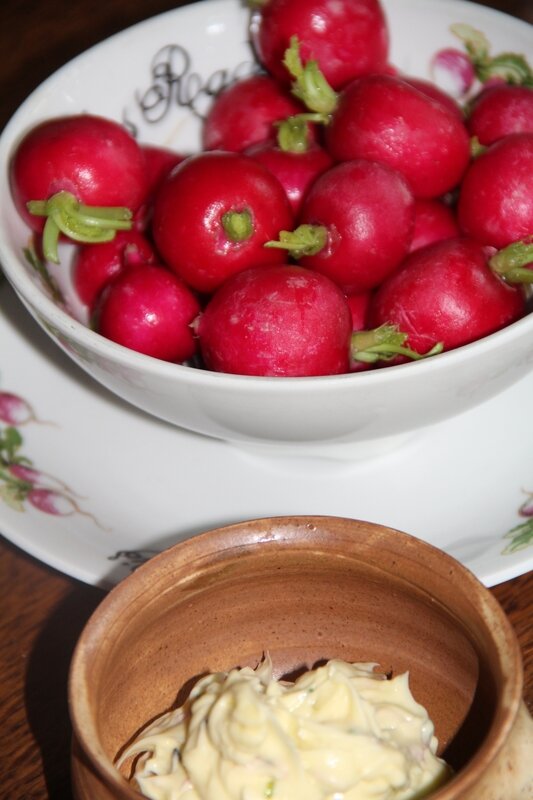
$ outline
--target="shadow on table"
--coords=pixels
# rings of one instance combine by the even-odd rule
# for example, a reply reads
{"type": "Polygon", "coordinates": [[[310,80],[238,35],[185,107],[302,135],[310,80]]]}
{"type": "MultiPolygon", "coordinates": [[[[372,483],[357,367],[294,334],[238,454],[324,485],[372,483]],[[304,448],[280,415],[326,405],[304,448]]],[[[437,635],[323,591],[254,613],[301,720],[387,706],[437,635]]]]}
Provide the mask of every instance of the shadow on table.
{"type": "Polygon", "coordinates": [[[105,594],[102,590],[81,584],[74,586],[71,592],[59,602],[50,615],[40,633],[28,658],[25,701],[29,723],[39,749],[45,777],[48,800],[68,800],[72,797],[70,782],[70,757],[71,735],[67,696],[68,673],[72,654],[78,638],[87,620],[105,594]]]}

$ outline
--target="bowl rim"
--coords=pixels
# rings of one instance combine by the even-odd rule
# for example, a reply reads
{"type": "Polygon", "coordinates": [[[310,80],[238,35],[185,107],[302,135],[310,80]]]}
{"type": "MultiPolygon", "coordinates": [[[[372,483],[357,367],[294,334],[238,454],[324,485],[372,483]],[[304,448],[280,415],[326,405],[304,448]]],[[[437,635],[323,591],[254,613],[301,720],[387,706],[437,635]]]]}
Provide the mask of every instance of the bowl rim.
{"type": "MultiPolygon", "coordinates": [[[[351,384],[362,387],[369,385],[378,387],[385,382],[430,377],[439,366],[449,364],[450,369],[460,362],[469,363],[485,354],[512,345],[513,341],[528,335],[533,325],[533,313],[529,313],[501,329],[478,340],[439,354],[438,358],[433,358],[353,373],[305,377],[257,376],[222,373],[187,365],[167,362],[139,353],[107,339],[70,315],[45,294],[21,267],[20,258],[11,248],[2,235],[5,219],[4,212],[0,209],[0,257],[6,277],[23,303],[45,328],[44,321],[54,324],[59,333],[103,357],[134,369],[141,368],[147,375],[174,378],[194,386],[221,386],[238,387],[240,391],[252,391],[259,385],[261,390],[307,394],[310,380],[317,391],[329,391],[332,387],[351,384]]],[[[12,116],[0,134],[0,156],[6,160],[1,166],[9,167],[10,153],[9,142],[19,127],[19,122],[39,97],[56,79],[61,73],[70,69],[100,47],[119,40],[130,32],[163,17],[186,13],[196,15],[199,11],[198,5],[193,3],[175,9],[171,9],[138,22],[91,46],[57,69],[29,94],[12,116]]],[[[479,13],[505,21],[521,29],[528,23],[490,7],[479,7],[470,0],[436,0],[443,7],[475,9],[479,13]]],[[[235,7],[235,0],[203,0],[211,7],[221,9],[235,7]]]]}
{"type": "MultiPolygon", "coordinates": [[[[345,542],[356,544],[357,532],[362,526],[408,550],[414,548],[438,559],[439,575],[443,578],[452,572],[468,594],[495,645],[502,677],[501,697],[486,737],[467,765],[431,797],[437,800],[455,800],[472,787],[496,759],[510,736],[522,702],[523,682],[523,667],[520,647],[512,625],[497,600],[470,570],[440,548],[403,531],[376,523],[351,518],[319,515],[285,515],[247,520],[211,529],[179,542],[151,558],[110,590],[89,618],[74,649],[68,679],[68,702],[75,744],[89,762],[93,771],[102,782],[125,800],[134,800],[139,795],[117,770],[100,745],[88,698],[87,683],[88,672],[85,657],[95,644],[108,619],[130,603],[144,583],[152,583],[152,578],[163,565],[166,573],[172,565],[190,567],[199,561],[211,567],[215,561],[230,557],[243,548],[250,550],[250,546],[289,546],[291,542],[300,549],[316,550],[316,543],[282,532],[292,525],[300,528],[348,526],[341,532],[345,542]],[[220,548],[220,535],[238,539],[228,547],[220,548]]],[[[423,590],[423,580],[415,586],[423,590]]]]}

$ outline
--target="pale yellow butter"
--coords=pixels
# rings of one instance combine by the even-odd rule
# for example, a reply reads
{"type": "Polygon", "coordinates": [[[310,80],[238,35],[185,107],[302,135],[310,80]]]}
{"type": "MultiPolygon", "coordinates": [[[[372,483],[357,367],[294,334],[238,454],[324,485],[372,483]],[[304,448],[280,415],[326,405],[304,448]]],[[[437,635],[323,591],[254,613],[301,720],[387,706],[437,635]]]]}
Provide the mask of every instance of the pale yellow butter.
{"type": "Polygon", "coordinates": [[[440,785],[450,774],[446,764],[435,755],[437,746],[433,725],[424,707],[415,701],[410,691],[407,672],[390,679],[374,671],[376,664],[350,664],[336,659],[304,674],[293,683],[274,680],[269,656],[256,669],[246,668],[206,676],[196,684],[183,708],[167,713],[148,726],[122,756],[121,761],[141,752],[134,777],[143,795],[155,800],[329,800],[418,800],[440,785]]]}

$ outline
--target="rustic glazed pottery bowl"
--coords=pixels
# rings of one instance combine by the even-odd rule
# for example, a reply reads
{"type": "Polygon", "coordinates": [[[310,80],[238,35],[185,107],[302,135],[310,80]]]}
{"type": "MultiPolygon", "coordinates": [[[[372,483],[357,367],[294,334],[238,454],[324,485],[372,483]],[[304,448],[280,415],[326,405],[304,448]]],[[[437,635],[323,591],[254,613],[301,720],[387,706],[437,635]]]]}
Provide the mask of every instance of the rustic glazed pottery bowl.
{"type": "Polygon", "coordinates": [[[74,737],[72,765],[74,794],[77,800],[135,800],[139,795],[113,765],[117,756],[147,722],[184,699],[195,679],[206,672],[259,663],[265,651],[270,651],[276,676],[292,676],[326,658],[379,662],[382,668],[395,674],[409,670],[412,695],[428,709],[440,744],[439,751],[456,771],[451,781],[432,795],[435,800],[516,800],[531,796],[531,721],[522,700],[523,679],[520,651],[510,623],[493,597],[469,571],[443,552],[407,534],[369,523],[333,517],[279,517],[242,523],[204,533],[179,544],[152,559],[113,589],[91,617],[78,643],[71,666],[69,698],[74,737]]]}
{"type": "MultiPolygon", "coordinates": [[[[352,448],[355,456],[380,452],[403,442],[407,435],[472,408],[492,397],[522,378],[533,367],[533,318],[531,314],[484,339],[424,361],[353,374],[307,378],[263,378],[223,374],[157,360],[119,346],[89,329],[87,312],[76,297],[71,280],[72,244],[62,246],[60,268],[49,266],[64,295],[65,304],[58,302],[41,276],[22,255],[30,233],[15,211],[6,176],[15,144],[31,126],[47,118],[87,111],[125,122],[141,142],[166,146],[187,153],[198,149],[201,120],[217,88],[258,68],[249,41],[250,10],[238,0],[203,0],[144,21],[99,44],[60,69],[30,96],[6,127],[0,141],[0,258],[7,277],[28,309],[50,337],[87,373],[120,397],[147,412],[187,430],[246,445],[321,450],[335,446],[352,448]]],[[[463,46],[450,30],[454,22],[469,25],[485,33],[493,52],[531,53],[531,26],[493,10],[458,0],[382,0],[390,28],[391,61],[402,73],[430,80],[432,59],[439,50],[463,46]]]]}

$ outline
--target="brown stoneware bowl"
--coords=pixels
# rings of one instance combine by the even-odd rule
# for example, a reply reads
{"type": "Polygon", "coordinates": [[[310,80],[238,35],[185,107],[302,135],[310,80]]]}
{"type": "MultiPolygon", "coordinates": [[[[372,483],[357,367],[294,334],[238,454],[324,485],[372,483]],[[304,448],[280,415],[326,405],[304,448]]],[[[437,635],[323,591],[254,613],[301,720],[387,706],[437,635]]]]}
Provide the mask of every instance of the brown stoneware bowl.
{"type": "Polygon", "coordinates": [[[77,800],[137,800],[139,795],[113,765],[116,757],[142,726],[186,696],[194,679],[207,672],[257,664],[265,651],[270,651],[276,675],[290,677],[324,659],[336,657],[349,661],[374,661],[393,674],[409,670],[412,693],[429,710],[440,745],[439,751],[455,768],[455,778],[432,795],[433,800],[510,800],[533,797],[531,766],[531,720],[522,701],[523,680],[520,650],[511,626],[495,599],[472,574],[444,552],[404,533],[366,522],[336,517],[294,517],[255,520],[211,531],[180,543],[149,561],[110,592],[88,622],[75,651],[70,674],[69,698],[74,737],[72,765],[74,794],[77,800]]]}

